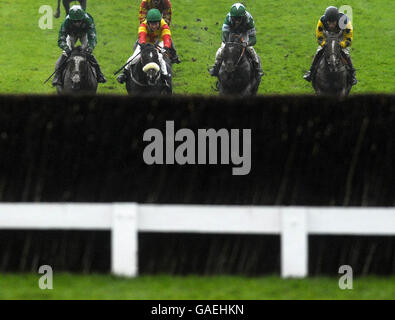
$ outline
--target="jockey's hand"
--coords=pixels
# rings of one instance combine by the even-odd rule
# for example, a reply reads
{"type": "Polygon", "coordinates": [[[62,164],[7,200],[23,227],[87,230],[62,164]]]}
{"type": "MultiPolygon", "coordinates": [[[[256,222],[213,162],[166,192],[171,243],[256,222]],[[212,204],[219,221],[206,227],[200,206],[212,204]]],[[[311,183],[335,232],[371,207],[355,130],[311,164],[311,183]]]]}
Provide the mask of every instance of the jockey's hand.
{"type": "Polygon", "coordinates": [[[88,54],[92,54],[93,50],[93,49],[89,47],[85,49],[85,53],[88,54]]]}
{"type": "Polygon", "coordinates": [[[144,43],[139,43],[140,49],[143,50],[145,48],[146,44],[144,43]]]}
{"type": "Polygon", "coordinates": [[[164,47],[164,53],[169,57],[171,57],[171,49],[167,47],[164,47]]]}
{"type": "Polygon", "coordinates": [[[72,51],[68,48],[67,47],[64,51],[64,52],[68,58],[70,56],[72,51]]]}

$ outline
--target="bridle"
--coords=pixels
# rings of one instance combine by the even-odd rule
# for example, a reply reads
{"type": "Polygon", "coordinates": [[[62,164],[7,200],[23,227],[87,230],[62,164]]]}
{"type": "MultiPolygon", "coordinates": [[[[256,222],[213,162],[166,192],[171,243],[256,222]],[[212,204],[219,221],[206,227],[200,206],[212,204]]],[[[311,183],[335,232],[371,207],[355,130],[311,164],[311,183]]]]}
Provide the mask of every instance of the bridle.
{"type": "MultiPolygon", "coordinates": [[[[133,76],[133,72],[130,72],[131,80],[135,83],[140,86],[147,87],[149,86],[149,83],[145,84],[139,81],[133,76]]],[[[143,64],[142,51],[142,49],[139,53],[140,57],[140,62],[141,66],[143,64]]],[[[157,81],[160,78],[161,74],[159,71],[158,74],[156,78],[157,81]]],[[[158,47],[157,48],[158,50],[158,47]]]]}
{"type": "MultiPolygon", "coordinates": [[[[241,61],[245,53],[245,49],[247,49],[243,46],[242,51],[235,65],[235,67],[237,67],[241,61]]],[[[228,42],[228,44],[235,44],[239,46],[242,46],[240,43],[236,42],[228,42]]]]}
{"type": "Polygon", "coordinates": [[[245,52],[245,48],[246,49],[243,45],[242,51],[238,60],[236,64],[237,67],[243,57],[245,52]]]}

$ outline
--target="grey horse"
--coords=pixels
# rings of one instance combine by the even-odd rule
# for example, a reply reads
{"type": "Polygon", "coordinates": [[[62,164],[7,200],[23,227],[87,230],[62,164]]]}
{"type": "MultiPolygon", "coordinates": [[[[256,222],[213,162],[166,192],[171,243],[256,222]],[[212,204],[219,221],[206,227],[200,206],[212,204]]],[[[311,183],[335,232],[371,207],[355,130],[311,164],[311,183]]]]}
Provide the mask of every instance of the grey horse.
{"type": "Polygon", "coordinates": [[[95,70],[91,65],[89,61],[89,57],[83,51],[80,47],[75,47],[72,52],[66,63],[66,66],[63,75],[64,80],[63,82],[63,86],[57,85],[57,92],[60,94],[71,94],[88,93],[92,94],[96,93],[98,85],[95,70]]]}

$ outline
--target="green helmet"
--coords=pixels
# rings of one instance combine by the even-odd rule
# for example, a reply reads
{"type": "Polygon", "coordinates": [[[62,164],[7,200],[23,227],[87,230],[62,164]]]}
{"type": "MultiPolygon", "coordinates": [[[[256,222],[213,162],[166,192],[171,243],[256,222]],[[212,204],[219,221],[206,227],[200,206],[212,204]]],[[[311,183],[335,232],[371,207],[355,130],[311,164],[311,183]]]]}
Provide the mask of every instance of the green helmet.
{"type": "Polygon", "coordinates": [[[233,17],[244,17],[246,14],[246,10],[244,5],[240,3],[237,3],[233,4],[230,10],[230,16],[233,17]]]}
{"type": "Polygon", "coordinates": [[[148,12],[146,18],[148,23],[149,22],[160,22],[162,18],[162,16],[159,10],[157,9],[150,9],[148,12]]]}
{"type": "Polygon", "coordinates": [[[79,5],[75,5],[70,8],[69,15],[70,19],[75,21],[76,20],[81,20],[83,19],[85,15],[85,11],[79,5]]]}

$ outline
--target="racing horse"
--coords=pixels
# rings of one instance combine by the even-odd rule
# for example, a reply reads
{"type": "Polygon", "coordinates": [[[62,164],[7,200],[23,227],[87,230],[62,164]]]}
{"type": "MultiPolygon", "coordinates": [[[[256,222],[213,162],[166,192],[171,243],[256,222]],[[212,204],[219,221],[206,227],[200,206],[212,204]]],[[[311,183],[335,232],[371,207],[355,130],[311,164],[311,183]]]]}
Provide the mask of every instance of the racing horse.
{"type": "Polygon", "coordinates": [[[66,94],[88,93],[92,94],[96,93],[98,85],[97,81],[96,72],[90,63],[89,59],[89,55],[82,50],[80,45],[72,50],[71,54],[67,61],[65,62],[66,64],[63,74],[63,87],[58,85],[57,88],[57,92],[60,94],[66,94]]]}
{"type": "Polygon", "coordinates": [[[226,42],[222,52],[222,63],[218,75],[218,80],[217,87],[219,90],[220,95],[226,95],[230,94],[234,95],[247,96],[256,95],[260,82],[260,77],[257,77],[255,70],[249,57],[245,46],[243,46],[242,39],[239,41],[232,41],[226,42]]]}
{"type": "MultiPolygon", "coordinates": [[[[68,12],[69,14],[70,4],[70,3],[74,1],[75,0],[63,0],[62,2],[67,16],[68,12]]],[[[60,16],[60,1],[62,0],[58,0],[57,3],[57,9],[55,14],[55,18],[59,18],[60,16]]],[[[78,1],[83,9],[86,10],[87,0],[78,0],[78,1]]]]}
{"type": "Polygon", "coordinates": [[[317,95],[325,95],[343,97],[348,95],[352,87],[348,78],[347,62],[342,56],[340,41],[339,39],[342,31],[339,33],[333,33],[325,31],[326,38],[326,42],[323,49],[324,51],[317,66],[315,74],[313,74],[312,83],[314,89],[317,95]]]}
{"type": "Polygon", "coordinates": [[[162,78],[161,67],[159,60],[159,55],[161,53],[167,67],[167,71],[171,76],[172,69],[170,60],[166,53],[162,53],[163,49],[159,46],[147,43],[141,51],[138,61],[130,66],[126,83],[127,92],[131,95],[140,95],[163,94],[172,94],[172,88],[171,77],[168,82],[162,78]]]}

